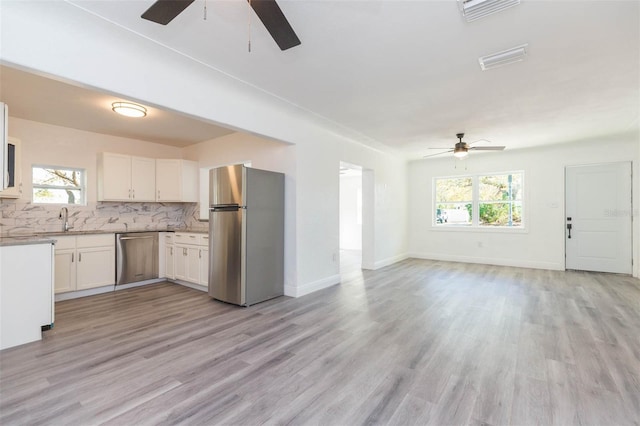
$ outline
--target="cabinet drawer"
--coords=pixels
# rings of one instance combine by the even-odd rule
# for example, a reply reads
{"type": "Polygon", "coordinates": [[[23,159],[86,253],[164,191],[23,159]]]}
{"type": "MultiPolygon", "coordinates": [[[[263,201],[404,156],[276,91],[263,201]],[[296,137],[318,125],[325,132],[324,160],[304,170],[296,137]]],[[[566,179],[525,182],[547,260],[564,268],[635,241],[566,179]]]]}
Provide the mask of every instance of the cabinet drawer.
{"type": "Polygon", "coordinates": [[[184,244],[191,244],[196,245],[200,244],[199,239],[199,234],[191,233],[175,233],[174,240],[175,243],[184,244]]]}
{"type": "Polygon", "coordinates": [[[209,245],[209,235],[207,234],[203,234],[199,236],[199,244],[203,246],[208,247],[209,245]]]}
{"type": "Polygon", "coordinates": [[[56,241],[55,244],[55,250],[74,249],[75,249],[76,245],[76,237],[74,236],[66,236],[62,237],[56,236],[58,237],[54,237],[56,241]]]}
{"type": "Polygon", "coordinates": [[[166,244],[173,244],[174,242],[174,233],[162,233],[161,241],[165,242],[163,243],[166,244]]]}
{"type": "Polygon", "coordinates": [[[104,246],[115,246],[115,238],[114,234],[100,234],[98,235],[89,235],[77,236],[77,248],[99,247],[104,246]]]}

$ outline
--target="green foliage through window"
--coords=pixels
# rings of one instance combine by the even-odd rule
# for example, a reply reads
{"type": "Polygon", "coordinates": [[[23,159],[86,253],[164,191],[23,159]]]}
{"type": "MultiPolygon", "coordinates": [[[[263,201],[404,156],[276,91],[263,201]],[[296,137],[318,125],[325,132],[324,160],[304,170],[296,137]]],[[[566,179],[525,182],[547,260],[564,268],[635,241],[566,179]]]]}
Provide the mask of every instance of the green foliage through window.
{"type": "Polygon", "coordinates": [[[32,171],[33,203],[62,204],[78,205],[85,204],[85,171],[81,169],[76,169],[51,166],[33,166],[32,171]]]}
{"type": "Polygon", "coordinates": [[[486,227],[523,227],[523,172],[513,172],[496,174],[434,179],[435,201],[435,215],[434,220],[436,225],[472,225],[486,227]],[[476,210],[478,217],[473,217],[476,210]]]}

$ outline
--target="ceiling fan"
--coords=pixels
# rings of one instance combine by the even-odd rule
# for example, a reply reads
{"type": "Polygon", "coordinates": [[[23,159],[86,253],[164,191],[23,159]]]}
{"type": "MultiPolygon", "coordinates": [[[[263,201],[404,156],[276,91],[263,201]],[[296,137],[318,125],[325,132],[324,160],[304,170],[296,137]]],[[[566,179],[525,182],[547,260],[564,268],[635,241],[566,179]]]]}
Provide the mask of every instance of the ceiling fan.
{"type": "MultiPolygon", "coordinates": [[[[264,25],[280,48],[283,51],[301,44],[299,39],[289,23],[275,0],[247,0],[264,25]]],[[[166,25],[170,22],[196,0],[158,0],[141,15],[142,18],[159,24],[166,25]]]]}
{"type": "Polygon", "coordinates": [[[464,138],[464,133],[459,133],[455,136],[460,140],[455,144],[453,149],[443,148],[428,148],[431,149],[447,149],[447,151],[438,153],[425,156],[422,158],[426,158],[448,153],[453,152],[455,157],[460,159],[465,158],[468,154],[470,150],[485,151],[501,151],[505,149],[505,146],[470,146],[478,142],[485,141],[482,139],[468,144],[462,141],[463,136],[464,138]]]}

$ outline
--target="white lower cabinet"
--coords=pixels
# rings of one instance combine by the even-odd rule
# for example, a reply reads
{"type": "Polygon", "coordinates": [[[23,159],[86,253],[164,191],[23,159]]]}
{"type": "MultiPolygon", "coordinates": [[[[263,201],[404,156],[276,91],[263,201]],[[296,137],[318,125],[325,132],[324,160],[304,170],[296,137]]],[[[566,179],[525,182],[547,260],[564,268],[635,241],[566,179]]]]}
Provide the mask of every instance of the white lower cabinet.
{"type": "Polygon", "coordinates": [[[180,245],[175,245],[174,259],[175,261],[175,279],[187,280],[187,247],[180,245]]]}
{"type": "Polygon", "coordinates": [[[55,253],[55,276],[54,281],[55,289],[55,293],[67,292],[76,290],[75,258],[75,249],[58,249],[56,246],[55,253]]]}
{"type": "Polygon", "coordinates": [[[208,277],[209,273],[208,269],[209,261],[209,252],[208,247],[201,249],[200,270],[200,284],[208,287],[208,277]]]}
{"type": "Polygon", "coordinates": [[[76,289],[80,290],[115,284],[115,253],[113,244],[109,247],[83,248],[77,251],[78,255],[76,283],[76,289]]]}
{"type": "Polygon", "coordinates": [[[206,286],[208,283],[208,235],[193,233],[176,232],[175,234],[166,233],[161,236],[160,258],[164,260],[161,263],[161,276],[168,278],[206,286]]]}
{"type": "Polygon", "coordinates": [[[167,278],[175,279],[175,265],[174,246],[172,245],[165,248],[165,272],[164,276],[167,278]]]}
{"type": "Polygon", "coordinates": [[[59,293],[82,290],[115,284],[115,234],[101,234],[99,235],[66,236],[56,237],[55,252],[55,292],[59,293]]]}

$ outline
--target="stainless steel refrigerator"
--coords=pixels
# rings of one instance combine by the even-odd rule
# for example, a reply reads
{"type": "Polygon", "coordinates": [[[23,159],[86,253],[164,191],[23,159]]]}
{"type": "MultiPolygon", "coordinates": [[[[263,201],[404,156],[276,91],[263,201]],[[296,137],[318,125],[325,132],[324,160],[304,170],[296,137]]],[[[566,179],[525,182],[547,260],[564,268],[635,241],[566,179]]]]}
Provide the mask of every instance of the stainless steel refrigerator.
{"type": "Polygon", "coordinates": [[[210,174],[209,198],[210,202],[209,215],[209,295],[218,300],[243,306],[247,306],[280,296],[284,294],[284,174],[236,165],[211,169],[210,174]]]}

